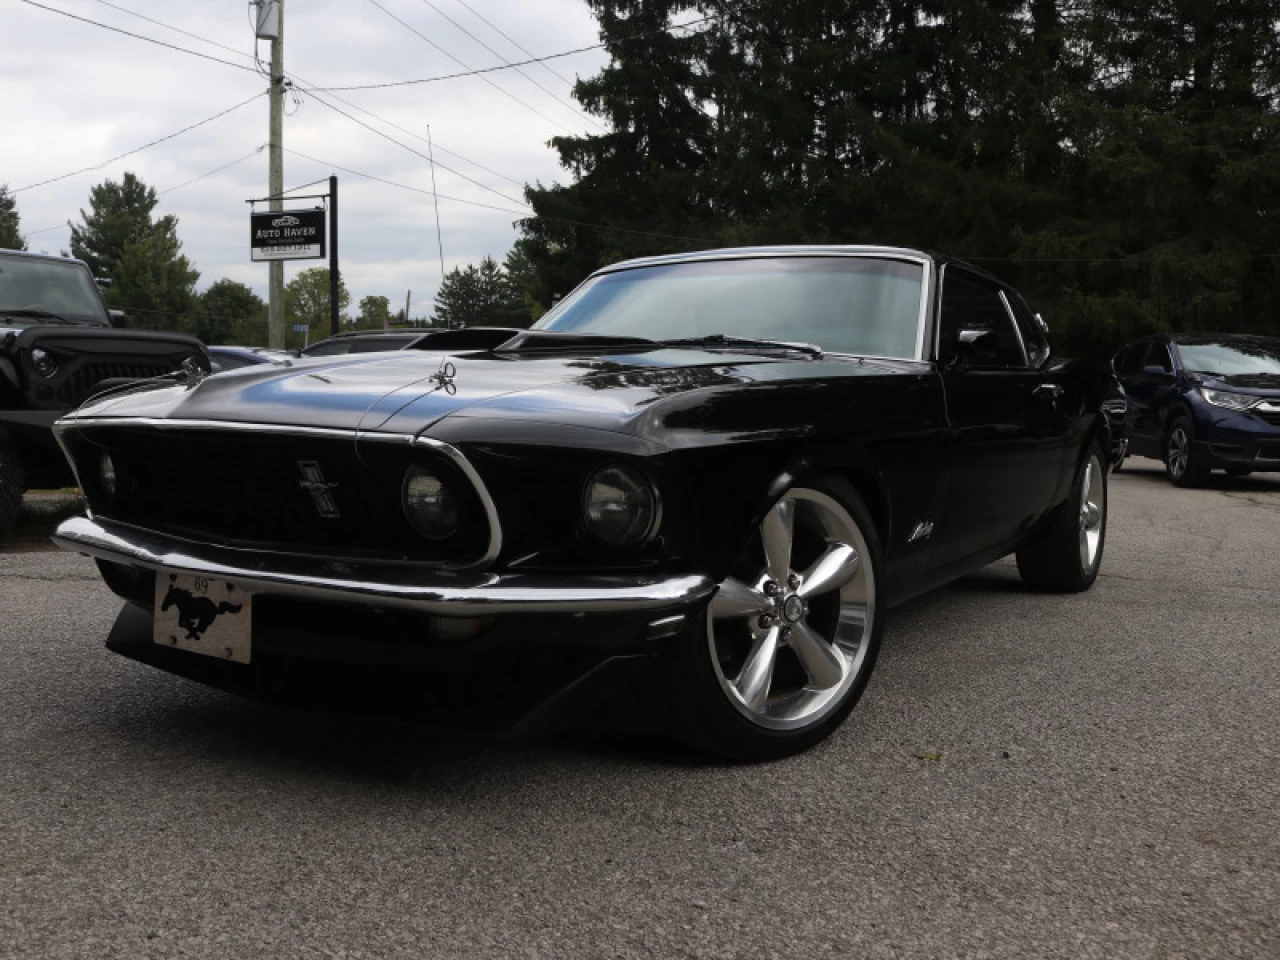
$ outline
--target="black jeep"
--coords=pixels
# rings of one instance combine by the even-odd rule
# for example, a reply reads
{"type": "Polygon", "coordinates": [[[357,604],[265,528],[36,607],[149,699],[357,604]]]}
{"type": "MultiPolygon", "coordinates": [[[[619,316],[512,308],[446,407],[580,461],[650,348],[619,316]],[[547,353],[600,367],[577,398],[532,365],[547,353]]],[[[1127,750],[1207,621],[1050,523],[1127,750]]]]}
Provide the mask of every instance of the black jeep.
{"type": "Polygon", "coordinates": [[[76,483],[50,429],[55,419],[96,393],[115,384],[175,373],[189,359],[206,372],[210,366],[201,343],[191,336],[115,329],[90,269],[82,261],[0,249],[0,542],[16,522],[22,496],[27,489],[72,486],[76,483]]]}

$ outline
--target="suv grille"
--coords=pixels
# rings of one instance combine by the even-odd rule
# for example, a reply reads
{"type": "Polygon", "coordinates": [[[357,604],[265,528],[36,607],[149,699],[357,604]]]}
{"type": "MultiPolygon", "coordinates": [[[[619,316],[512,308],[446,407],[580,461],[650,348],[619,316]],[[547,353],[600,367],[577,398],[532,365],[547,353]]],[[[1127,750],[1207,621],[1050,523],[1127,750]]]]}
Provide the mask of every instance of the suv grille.
{"type": "Polygon", "coordinates": [[[130,362],[126,363],[91,363],[81,366],[68,376],[57,388],[58,401],[69,406],[77,406],[89,397],[101,381],[115,379],[143,379],[161,376],[173,372],[175,368],[170,364],[162,362],[130,362]]]}
{"type": "Polygon", "coordinates": [[[362,441],[357,455],[354,439],[243,432],[153,430],[146,428],[102,428],[85,431],[80,475],[96,514],[201,542],[342,556],[464,564],[482,557],[489,542],[488,524],[480,497],[465,476],[448,458],[408,444],[362,441]],[[466,516],[460,533],[443,542],[426,541],[415,533],[402,515],[402,486],[405,472],[412,463],[431,469],[461,497],[466,516]],[[118,499],[111,503],[97,487],[98,460],[102,447],[110,452],[117,471],[118,499]],[[327,483],[318,498],[303,481],[327,483]]]}

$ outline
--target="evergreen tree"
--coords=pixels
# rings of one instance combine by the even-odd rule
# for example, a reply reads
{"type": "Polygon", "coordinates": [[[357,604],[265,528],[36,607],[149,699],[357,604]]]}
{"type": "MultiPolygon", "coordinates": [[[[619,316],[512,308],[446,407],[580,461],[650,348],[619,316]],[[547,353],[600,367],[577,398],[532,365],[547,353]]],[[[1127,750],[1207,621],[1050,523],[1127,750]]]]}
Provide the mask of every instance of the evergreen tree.
{"type": "Polygon", "coordinates": [[[17,210],[15,198],[6,185],[0,183],[0,249],[27,250],[26,246],[20,231],[20,217],[17,210]]]}
{"type": "Polygon", "coordinates": [[[504,269],[488,255],[478,265],[470,265],[464,270],[456,268],[446,275],[436,296],[434,324],[451,328],[479,326],[528,327],[533,319],[520,291],[504,269]]]}
{"type": "Polygon", "coordinates": [[[391,316],[389,298],[382,296],[367,296],[361,299],[359,306],[359,313],[354,325],[358,329],[382,329],[389,324],[391,316]]]}
{"type": "Polygon", "coordinates": [[[125,310],[130,326],[144,329],[173,330],[196,333],[200,328],[198,318],[191,315],[195,300],[195,285],[200,275],[181,252],[181,244],[176,235],[174,218],[166,217],[149,233],[126,243],[112,272],[113,280],[106,292],[107,305],[125,310]]]}
{"type": "Polygon", "coordinates": [[[120,183],[109,179],[90,189],[90,212],[80,211],[82,224],[71,226],[71,252],[73,256],[86,262],[95,276],[115,280],[115,271],[123,256],[126,246],[132,242],[143,242],[156,230],[176,230],[176,219],[168,216],[157,223],[152,222],[152,213],[157,203],[156,189],[147,186],[132,173],[126,172],[120,183]]]}

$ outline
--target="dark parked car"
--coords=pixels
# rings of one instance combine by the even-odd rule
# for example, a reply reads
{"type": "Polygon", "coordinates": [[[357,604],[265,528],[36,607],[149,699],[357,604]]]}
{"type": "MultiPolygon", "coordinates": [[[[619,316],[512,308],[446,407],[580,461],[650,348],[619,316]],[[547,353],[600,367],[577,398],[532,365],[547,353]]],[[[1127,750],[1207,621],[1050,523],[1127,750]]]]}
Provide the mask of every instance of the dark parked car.
{"type": "Polygon", "coordinates": [[[59,436],[86,489],[93,516],[65,521],[55,540],[98,559],[106,582],[128,602],[107,644],[119,653],[228,689],[275,699],[389,712],[394,704],[430,722],[532,733],[565,724],[632,684],[684,738],[728,756],[754,759],[787,755],[822,739],[844,719],[867,684],[889,607],[1015,551],[1023,578],[1042,589],[1084,591],[1098,575],[1107,527],[1108,371],[1051,359],[1043,326],[1015,290],[966,265],[909,249],[797,247],[716,251],[627,262],[596,272],[529,331],[474,328],[430,334],[405,351],[145,390],[63,420],[59,436]]]}
{"type": "Polygon", "coordinates": [[[251,366],[267,365],[280,366],[291,366],[294,355],[284,350],[273,350],[261,347],[227,346],[208,346],[206,350],[211,360],[212,372],[216,373],[251,366]]]}
{"type": "Polygon", "coordinates": [[[1214,468],[1239,477],[1255,471],[1280,471],[1280,339],[1240,335],[1157,335],[1127,346],[1114,357],[1113,367],[1125,390],[1127,402],[1126,430],[1130,454],[1162,460],[1171,481],[1178,486],[1201,486],[1214,468]]]}
{"type": "Polygon", "coordinates": [[[22,496],[27,489],[70,486],[74,481],[66,461],[58,449],[51,428],[57,418],[99,390],[133,380],[173,373],[187,360],[207,370],[208,361],[198,340],[187,336],[115,329],[98,287],[88,267],[82,261],[0,249],[0,541],[15,524],[22,496]]]}
{"type": "Polygon", "coordinates": [[[330,356],[399,350],[410,346],[427,331],[423,330],[387,332],[383,331],[358,331],[340,334],[317,342],[300,351],[301,357],[313,357],[330,356]]]}

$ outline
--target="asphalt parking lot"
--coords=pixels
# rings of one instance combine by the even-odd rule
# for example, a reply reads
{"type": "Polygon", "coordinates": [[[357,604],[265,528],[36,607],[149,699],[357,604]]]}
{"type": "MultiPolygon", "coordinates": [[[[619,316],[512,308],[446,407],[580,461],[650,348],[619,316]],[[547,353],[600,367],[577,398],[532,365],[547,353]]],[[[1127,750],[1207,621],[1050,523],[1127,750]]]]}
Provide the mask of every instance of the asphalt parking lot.
{"type": "Polygon", "coordinates": [[[1280,478],[1215,479],[1214,490],[1174,490],[1149,460],[1133,466],[1113,478],[1111,523],[1102,577],[1091,594],[1063,598],[1025,591],[1008,561],[894,612],[878,670],[860,707],[830,743],[802,757],[765,767],[708,766],[654,739],[616,736],[520,744],[471,739],[257,707],[122,660],[101,647],[118,606],[85,558],[21,548],[0,554],[0,957],[843,957],[1280,957],[1280,478]]]}

